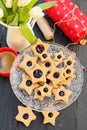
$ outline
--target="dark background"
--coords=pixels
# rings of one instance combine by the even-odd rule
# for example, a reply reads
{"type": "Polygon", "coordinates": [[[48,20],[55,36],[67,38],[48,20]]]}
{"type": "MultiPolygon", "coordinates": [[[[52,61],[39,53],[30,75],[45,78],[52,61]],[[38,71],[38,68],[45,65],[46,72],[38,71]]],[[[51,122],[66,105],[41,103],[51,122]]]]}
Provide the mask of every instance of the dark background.
{"type": "MultiPolygon", "coordinates": [[[[33,130],[37,129],[44,130],[83,130],[87,130],[87,92],[87,82],[86,78],[87,76],[87,72],[84,72],[84,76],[85,80],[84,81],[84,85],[81,94],[76,102],[64,110],[62,110],[60,115],[57,119],[56,122],[56,126],[54,127],[49,124],[44,125],[42,124],[43,120],[41,113],[35,112],[35,113],[37,116],[37,120],[31,123],[31,125],[27,128],[21,123],[20,123],[15,120],[15,116],[17,115],[17,107],[18,105],[22,105],[18,100],[12,91],[9,80],[9,78],[7,78],[0,76],[0,130],[33,130]]],[[[80,45],[75,45],[70,47],[77,53],[77,54],[82,64],[82,65],[87,66],[87,57],[86,55],[87,45],[82,46],[80,45]]],[[[55,41],[59,43],[59,44],[66,45],[71,42],[57,26],[55,36],[55,41]]],[[[6,36],[6,28],[0,25],[0,47],[6,46],[6,40],[5,42],[6,36]]],[[[77,4],[83,11],[87,16],[87,0],[73,0],[73,2],[77,4]]],[[[45,41],[45,40],[38,28],[37,25],[36,25],[34,29],[36,36],[41,38],[41,39],[45,41]]],[[[50,22],[50,26],[53,27],[53,23],[46,15],[47,20],[50,22]]],[[[39,0],[40,4],[43,0],[39,0]]]]}

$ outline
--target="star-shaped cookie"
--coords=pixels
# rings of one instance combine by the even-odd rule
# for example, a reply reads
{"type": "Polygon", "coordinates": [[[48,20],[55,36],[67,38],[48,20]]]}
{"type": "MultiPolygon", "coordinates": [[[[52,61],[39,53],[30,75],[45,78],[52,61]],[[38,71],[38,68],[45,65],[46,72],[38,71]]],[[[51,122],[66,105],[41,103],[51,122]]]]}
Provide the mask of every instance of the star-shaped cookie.
{"type": "Polygon", "coordinates": [[[45,83],[44,85],[36,89],[35,88],[35,93],[34,98],[37,99],[43,100],[45,96],[46,97],[50,97],[52,93],[52,89],[53,87],[45,83]]]}
{"type": "Polygon", "coordinates": [[[63,53],[63,51],[59,51],[59,52],[54,54],[54,56],[53,60],[58,62],[61,63],[65,57],[63,53]]]}
{"type": "Polygon", "coordinates": [[[76,60],[72,59],[73,58],[69,56],[68,59],[67,57],[65,61],[64,59],[64,64],[65,68],[66,66],[73,67],[75,63],[75,61],[76,60]]]}
{"type": "Polygon", "coordinates": [[[58,117],[60,113],[56,111],[52,112],[42,112],[42,114],[44,117],[43,124],[45,124],[49,123],[54,126],[55,126],[55,121],[57,117],[58,117]]]}
{"type": "Polygon", "coordinates": [[[50,46],[50,45],[43,42],[39,39],[37,39],[37,42],[35,44],[30,46],[30,48],[34,53],[34,55],[40,56],[41,54],[45,52],[46,53],[48,49],[50,46]]]}
{"type": "Polygon", "coordinates": [[[31,78],[33,83],[42,82],[46,82],[46,70],[43,68],[38,64],[36,64],[36,66],[32,69],[28,71],[28,75],[29,74],[31,78]]]}
{"type": "Polygon", "coordinates": [[[61,69],[54,67],[50,70],[52,71],[47,75],[47,78],[51,80],[53,84],[53,86],[55,89],[57,84],[58,84],[65,79],[63,73],[64,69],[61,69]]]}
{"type": "Polygon", "coordinates": [[[33,91],[35,88],[39,87],[39,84],[37,83],[33,84],[31,79],[28,75],[24,74],[22,76],[22,81],[18,87],[19,89],[24,90],[30,95],[33,91]]]}
{"type": "Polygon", "coordinates": [[[17,121],[22,122],[27,128],[33,120],[36,120],[36,116],[29,107],[18,106],[18,114],[15,118],[17,121]]]}
{"type": "Polygon", "coordinates": [[[53,88],[53,93],[55,97],[55,101],[56,103],[61,102],[65,104],[68,104],[69,100],[69,98],[72,94],[72,92],[71,91],[66,89],[62,86],[58,87],[60,88],[54,89],[53,88]]]}
{"type": "Polygon", "coordinates": [[[24,69],[27,74],[28,74],[28,71],[34,67],[36,65],[37,57],[32,57],[28,55],[25,55],[24,58],[19,65],[19,68],[23,69],[23,71],[24,69]]]}

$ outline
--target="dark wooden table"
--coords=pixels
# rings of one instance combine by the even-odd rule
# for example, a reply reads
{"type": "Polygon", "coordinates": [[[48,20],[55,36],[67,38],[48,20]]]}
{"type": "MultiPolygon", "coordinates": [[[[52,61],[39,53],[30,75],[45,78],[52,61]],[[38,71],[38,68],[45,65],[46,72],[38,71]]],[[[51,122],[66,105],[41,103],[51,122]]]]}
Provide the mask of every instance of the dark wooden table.
{"type": "MultiPolygon", "coordinates": [[[[61,111],[61,115],[57,118],[56,122],[56,126],[54,127],[50,125],[49,124],[45,125],[42,124],[43,118],[41,114],[42,113],[35,112],[37,116],[37,120],[36,121],[31,123],[31,125],[27,128],[22,124],[18,122],[15,119],[16,114],[17,116],[17,107],[18,105],[22,105],[16,97],[12,91],[11,86],[9,80],[9,78],[7,78],[0,76],[0,130],[33,130],[37,129],[44,130],[81,130],[87,130],[87,92],[87,81],[86,76],[87,78],[87,74],[85,71],[84,75],[85,79],[83,89],[77,101],[75,102],[70,106],[66,109],[61,111]]],[[[82,65],[87,66],[87,56],[86,52],[87,48],[87,43],[85,46],[77,45],[71,47],[77,54],[82,64],[82,65]]],[[[67,45],[70,41],[59,28],[56,28],[55,39],[55,41],[63,45],[67,45]]],[[[6,28],[0,25],[0,45],[1,47],[6,46],[6,28]]],[[[87,0],[73,0],[73,2],[75,2],[87,15],[87,0]]],[[[42,39],[43,40],[45,40],[42,35],[37,26],[34,28],[36,35],[42,39]]],[[[46,17],[50,23],[50,26],[53,26],[53,22],[48,18],[46,17]]],[[[38,0],[41,2],[44,0],[38,0]]]]}

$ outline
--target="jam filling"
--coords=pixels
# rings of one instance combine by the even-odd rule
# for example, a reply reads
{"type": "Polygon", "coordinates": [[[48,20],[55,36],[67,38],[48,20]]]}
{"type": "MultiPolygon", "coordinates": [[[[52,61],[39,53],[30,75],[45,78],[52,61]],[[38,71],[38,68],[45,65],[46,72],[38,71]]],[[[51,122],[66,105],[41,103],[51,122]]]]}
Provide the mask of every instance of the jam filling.
{"type": "Polygon", "coordinates": [[[24,119],[28,119],[29,117],[29,116],[26,112],[23,116],[24,119]]]}
{"type": "Polygon", "coordinates": [[[32,85],[32,81],[31,80],[27,80],[26,83],[27,86],[31,86],[32,85]]]}
{"type": "Polygon", "coordinates": [[[62,91],[60,91],[59,94],[60,96],[64,96],[66,94],[62,91]]]}
{"type": "Polygon", "coordinates": [[[33,72],[33,76],[36,78],[40,78],[42,75],[43,74],[41,70],[38,69],[33,72]]]}
{"type": "Polygon", "coordinates": [[[44,46],[42,45],[38,45],[36,46],[36,50],[38,53],[42,53],[44,50],[44,46]]]}
{"type": "Polygon", "coordinates": [[[54,78],[59,78],[60,74],[57,72],[56,71],[53,75],[54,78]]]}

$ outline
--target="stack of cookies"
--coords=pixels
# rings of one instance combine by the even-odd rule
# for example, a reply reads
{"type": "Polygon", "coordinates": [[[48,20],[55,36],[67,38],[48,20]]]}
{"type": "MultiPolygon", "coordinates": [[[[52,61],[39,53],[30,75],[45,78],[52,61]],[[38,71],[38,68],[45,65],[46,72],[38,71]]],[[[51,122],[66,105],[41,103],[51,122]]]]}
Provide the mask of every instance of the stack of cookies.
{"type": "Polygon", "coordinates": [[[48,50],[49,50],[50,44],[45,43],[38,39],[36,43],[33,45],[29,47],[33,53],[33,56],[27,55],[29,54],[24,55],[24,56],[20,64],[19,63],[19,68],[23,70],[24,70],[25,73],[22,74],[22,78],[21,82],[18,87],[20,90],[24,90],[28,95],[32,95],[30,94],[34,93],[34,99],[42,101],[46,98],[50,98],[53,94],[55,103],[60,103],[68,104],[69,100],[69,98],[72,94],[72,91],[68,90],[67,87],[70,87],[73,79],[76,77],[75,74],[74,63],[75,65],[75,60],[73,60],[71,56],[65,56],[63,50],[61,50],[57,53],[54,53],[54,55],[51,55],[48,50]]]}

